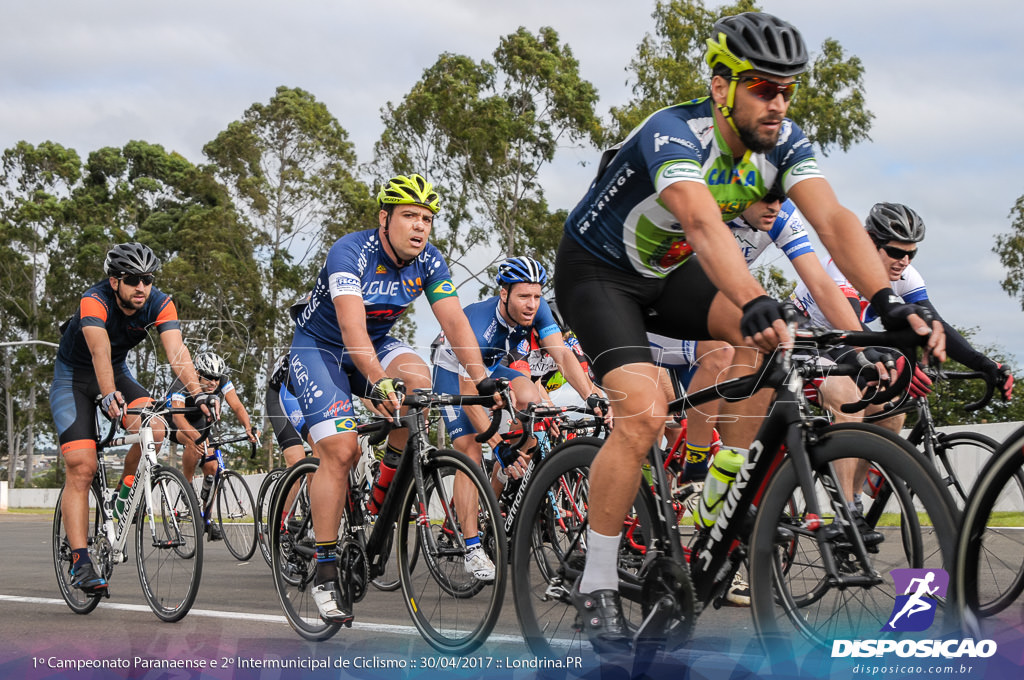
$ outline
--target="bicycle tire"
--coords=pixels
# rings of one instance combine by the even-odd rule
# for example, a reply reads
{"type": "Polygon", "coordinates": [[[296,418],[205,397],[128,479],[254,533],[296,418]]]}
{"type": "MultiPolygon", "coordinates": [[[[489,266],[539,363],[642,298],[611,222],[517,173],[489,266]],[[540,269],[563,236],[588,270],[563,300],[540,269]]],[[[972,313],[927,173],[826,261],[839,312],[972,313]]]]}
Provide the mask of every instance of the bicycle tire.
{"type": "MultiPolygon", "coordinates": [[[[535,474],[523,500],[512,541],[512,574],[513,598],[522,634],[532,652],[540,658],[556,658],[564,655],[591,654],[591,648],[585,634],[576,630],[576,610],[570,599],[570,592],[576,579],[582,572],[586,557],[585,545],[589,496],[589,469],[603,441],[595,438],[578,438],[561,445],[535,474]]],[[[643,620],[642,596],[644,556],[624,537],[619,550],[618,564],[624,617],[634,626],[643,620]]],[[[641,491],[633,507],[640,527],[649,527],[647,534],[652,535],[655,530],[645,491],[641,491]]]]}
{"type": "Polygon", "coordinates": [[[1020,526],[1000,526],[1024,509],[1024,459],[1020,456],[1024,443],[1024,427],[1012,434],[983,468],[964,510],[962,527],[957,548],[957,584],[963,594],[964,612],[986,617],[995,616],[1014,603],[1024,590],[1024,540],[1020,526]]]}
{"type": "MultiPolygon", "coordinates": [[[[93,611],[98,605],[102,595],[89,595],[71,585],[72,579],[70,571],[72,566],[73,556],[64,528],[62,518],[62,501],[64,492],[62,488],[56,503],[53,521],[52,542],[53,561],[58,585],[62,596],[70,609],[77,614],[85,615],[93,611]]],[[[102,501],[102,494],[95,483],[89,487],[88,498],[88,506],[89,517],[87,529],[87,547],[94,566],[101,575],[109,579],[112,568],[108,551],[104,554],[107,543],[106,539],[102,534],[102,513],[99,505],[102,501]]]]}
{"type": "Polygon", "coordinates": [[[413,478],[400,493],[400,516],[421,505],[428,516],[420,525],[407,521],[398,523],[398,557],[402,590],[407,607],[414,624],[428,644],[444,653],[465,654],[478,648],[488,637],[498,620],[506,589],[508,544],[493,491],[479,466],[458,451],[442,449],[433,451],[422,465],[431,499],[420,499],[413,478]],[[473,597],[452,597],[451,590],[464,590],[460,584],[477,580],[465,571],[464,552],[461,540],[443,536],[446,530],[461,531],[462,521],[451,514],[454,506],[447,497],[445,484],[441,481],[448,469],[466,475],[475,489],[478,505],[477,518],[481,540],[495,567],[494,581],[483,584],[473,597]],[[417,553],[424,566],[413,570],[412,556],[417,553]],[[418,546],[411,541],[411,535],[416,535],[418,546]]]}
{"type": "Polygon", "coordinates": [[[244,478],[238,473],[230,470],[223,473],[217,490],[216,501],[217,521],[221,529],[224,543],[233,556],[240,561],[247,561],[252,557],[256,549],[257,539],[257,532],[253,497],[244,478]]]}
{"type": "Polygon", "coordinates": [[[203,532],[194,519],[200,517],[199,506],[191,486],[179,470],[158,465],[152,473],[152,514],[147,508],[147,498],[143,492],[136,520],[136,560],[140,582],[145,599],[159,619],[169,622],[178,621],[186,615],[194,603],[200,586],[203,560],[203,532]]]}
{"type": "MultiPolygon", "coordinates": [[[[923,547],[921,564],[908,564],[907,552],[890,539],[882,543],[878,555],[868,554],[866,570],[856,559],[841,559],[844,548],[837,547],[847,534],[843,530],[830,539],[844,574],[863,576],[865,584],[846,588],[832,587],[807,606],[800,607],[792,593],[806,591],[797,578],[813,584],[822,580],[821,570],[813,561],[821,556],[817,542],[805,541],[807,565],[797,572],[783,570],[780,555],[791,549],[790,541],[779,538],[779,528],[798,536],[803,527],[788,513],[787,506],[799,488],[793,458],[786,458],[767,483],[751,536],[749,566],[753,617],[762,642],[771,657],[790,660],[804,651],[794,647],[831,645],[831,640],[888,637],[888,633],[880,632],[893,615],[896,594],[891,583],[879,574],[886,568],[910,567],[952,570],[957,522],[947,494],[928,464],[910,444],[875,426],[859,424],[824,430],[816,442],[808,445],[808,456],[817,481],[837,486],[833,460],[855,458],[865,460],[887,472],[916,496],[920,524],[935,529],[929,535],[936,543],[935,550],[923,547]]],[[[946,595],[947,606],[932,606],[937,622],[922,633],[899,632],[900,638],[917,635],[938,636],[958,629],[956,588],[950,588],[946,595]]],[[[830,508],[827,495],[821,507],[826,511],[830,508]]],[[[822,531],[832,525],[822,517],[822,531]]]]}
{"type": "Polygon", "coordinates": [[[273,499],[274,487],[287,470],[283,467],[278,467],[273,469],[265,475],[257,495],[256,506],[257,515],[256,519],[257,535],[260,551],[268,566],[271,566],[271,555],[269,539],[269,528],[267,524],[267,519],[270,514],[270,506],[273,499]]]}
{"type": "Polygon", "coordinates": [[[939,468],[940,475],[944,476],[950,491],[950,495],[958,510],[963,511],[977,475],[972,476],[964,469],[971,466],[975,470],[981,470],[999,447],[999,443],[990,437],[976,432],[957,432],[948,434],[940,433],[935,453],[939,468]]]}
{"type": "Polygon", "coordinates": [[[325,622],[321,617],[311,592],[316,567],[315,548],[307,485],[307,476],[315,473],[319,466],[319,459],[307,458],[288,469],[276,485],[269,517],[276,518],[270,525],[271,565],[276,591],[289,624],[303,638],[312,641],[324,641],[335,635],[341,624],[325,622]]]}

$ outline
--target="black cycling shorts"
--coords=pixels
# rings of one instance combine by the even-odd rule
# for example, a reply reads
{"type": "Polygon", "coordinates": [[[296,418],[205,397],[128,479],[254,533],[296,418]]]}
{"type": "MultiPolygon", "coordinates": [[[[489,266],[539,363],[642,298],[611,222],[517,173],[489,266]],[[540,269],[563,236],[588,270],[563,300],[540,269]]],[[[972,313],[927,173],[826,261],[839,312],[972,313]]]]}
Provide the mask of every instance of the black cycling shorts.
{"type": "Polygon", "coordinates": [[[611,370],[632,363],[654,363],[647,335],[648,331],[678,339],[709,340],[708,319],[711,303],[718,291],[703,271],[696,255],[662,279],[645,277],[618,269],[589,253],[570,236],[564,234],[556,258],[554,285],[559,310],[578,337],[583,349],[592,361],[591,365],[598,382],[611,370]]]}
{"type": "MultiPolygon", "coordinates": [[[[50,404],[59,439],[61,454],[80,449],[95,449],[98,437],[96,400],[100,392],[94,370],[73,367],[57,359],[55,363],[54,377],[50,390],[50,404]]],[[[125,364],[113,365],[116,390],[121,392],[127,407],[138,407],[152,402],[151,394],[137,382],[125,364]]]]}
{"type": "Polygon", "coordinates": [[[301,416],[301,411],[297,412],[296,416],[300,421],[301,434],[288,415],[287,404],[294,402],[296,398],[289,392],[287,381],[276,388],[272,385],[268,386],[266,393],[266,414],[269,419],[279,447],[283,451],[292,446],[302,447],[304,442],[303,435],[308,433],[304,420],[301,416]]]}

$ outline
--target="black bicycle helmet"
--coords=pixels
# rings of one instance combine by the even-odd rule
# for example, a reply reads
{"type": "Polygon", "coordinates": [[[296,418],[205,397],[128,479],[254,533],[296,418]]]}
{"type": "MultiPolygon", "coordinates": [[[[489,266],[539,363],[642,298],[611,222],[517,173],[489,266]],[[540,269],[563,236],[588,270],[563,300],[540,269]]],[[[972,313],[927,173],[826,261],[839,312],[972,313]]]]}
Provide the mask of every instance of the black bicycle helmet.
{"type": "Polygon", "coordinates": [[[712,69],[721,64],[734,74],[754,70],[780,77],[796,76],[807,70],[808,54],[802,37],[798,30],[790,24],[770,14],[757,12],[747,12],[722,18],[713,26],[711,38],[707,40],[708,49],[704,59],[712,69]]]}
{"type": "Polygon", "coordinates": [[[925,224],[917,213],[903,204],[882,202],[875,204],[870,211],[865,226],[873,240],[879,243],[885,243],[890,241],[919,242],[925,238],[925,224]]]}
{"type": "Polygon", "coordinates": [[[153,273],[160,267],[160,261],[149,247],[137,242],[116,245],[107,253],[104,264],[104,270],[108,276],[117,277],[127,274],[135,274],[140,275],[153,273]]]}

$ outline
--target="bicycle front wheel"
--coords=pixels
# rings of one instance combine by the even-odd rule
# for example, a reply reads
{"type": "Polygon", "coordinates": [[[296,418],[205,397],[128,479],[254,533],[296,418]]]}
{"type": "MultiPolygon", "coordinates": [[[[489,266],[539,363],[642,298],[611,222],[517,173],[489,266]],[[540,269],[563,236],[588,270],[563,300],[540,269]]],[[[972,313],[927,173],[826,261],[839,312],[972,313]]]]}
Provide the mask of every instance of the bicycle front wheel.
{"type": "Polygon", "coordinates": [[[397,527],[399,573],[406,604],[415,625],[429,645],[442,652],[464,654],[473,651],[485,641],[497,622],[506,587],[508,546],[496,500],[480,467],[461,453],[451,450],[437,450],[423,466],[427,497],[420,499],[413,479],[401,492],[397,527]],[[471,534],[474,523],[484,551],[495,567],[493,581],[477,579],[467,566],[465,538],[471,534]],[[458,506],[455,501],[455,487],[466,484],[468,505],[458,506]],[[417,524],[409,521],[410,509],[421,509],[417,524]]]}
{"type": "Polygon", "coordinates": [[[223,539],[229,551],[238,561],[245,561],[252,557],[256,549],[257,537],[254,503],[251,493],[243,477],[235,471],[227,471],[222,474],[216,497],[217,520],[222,531],[223,539]]]}
{"type": "MultiPolygon", "coordinates": [[[[522,503],[512,543],[512,565],[513,599],[522,633],[532,652],[541,658],[591,653],[590,643],[575,625],[577,613],[570,596],[573,585],[583,571],[587,556],[588,512],[591,500],[588,476],[591,465],[603,441],[579,438],[557,449],[529,482],[529,488],[522,503]]],[[[633,509],[624,519],[624,531],[618,554],[619,587],[624,617],[633,624],[639,624],[643,619],[642,595],[644,556],[654,530],[650,513],[639,497],[633,509]]]]}
{"type": "Polygon", "coordinates": [[[1024,458],[1020,455],[1024,444],[1024,429],[1020,429],[1011,436],[982,471],[966,505],[957,551],[957,582],[963,593],[964,605],[970,611],[983,616],[994,616],[1013,603],[1024,591],[1024,522],[1020,521],[1024,513],[1024,458]]]}
{"type": "Polygon", "coordinates": [[[823,516],[806,516],[806,490],[800,486],[792,459],[787,458],[770,479],[760,504],[752,535],[749,567],[754,623],[769,653],[790,657],[802,638],[809,645],[830,646],[833,640],[915,635],[937,636],[957,629],[955,588],[931,591],[925,608],[930,612],[913,621],[929,632],[885,632],[898,620],[895,630],[908,630],[896,597],[913,594],[893,588],[911,576],[943,584],[952,566],[957,523],[946,492],[911,445],[870,424],[826,429],[807,451],[814,476],[814,492],[823,516]],[[845,499],[837,492],[842,487],[834,462],[845,459],[861,459],[883,472],[888,481],[899,488],[877,529],[885,536],[876,553],[859,552],[853,542],[853,529],[843,520],[845,499]],[[909,549],[901,536],[913,533],[921,535],[926,543],[909,549]],[[824,551],[832,552],[837,574],[828,573],[824,551]],[[906,572],[891,573],[898,569],[915,569],[908,577],[906,572]],[[934,626],[923,619],[933,615],[934,626]],[[917,500],[913,506],[908,501],[911,494],[917,500]]]}
{"type": "Polygon", "coordinates": [[[257,534],[260,551],[269,567],[271,564],[271,552],[269,538],[270,529],[267,523],[274,492],[277,483],[285,474],[287,468],[279,467],[273,469],[265,475],[257,495],[256,504],[257,515],[256,520],[257,534]]]}
{"type": "MultiPolygon", "coordinates": [[[[94,610],[102,597],[87,594],[72,585],[71,569],[73,562],[72,550],[63,525],[62,501],[64,493],[62,489],[57,501],[52,526],[52,543],[53,561],[58,584],[62,597],[72,611],[78,614],[87,614],[94,610]]],[[[109,579],[112,566],[110,559],[110,547],[102,532],[101,498],[94,483],[89,489],[88,502],[87,549],[97,572],[105,578],[109,579]]]]}
{"type": "Polygon", "coordinates": [[[307,482],[320,465],[317,458],[307,458],[288,469],[276,486],[271,507],[269,529],[272,571],[274,575],[275,588],[289,623],[300,636],[310,641],[321,641],[332,637],[340,629],[340,624],[326,622],[321,618],[311,592],[316,569],[316,552],[307,482]]]}
{"type": "Polygon", "coordinates": [[[194,603],[200,584],[203,557],[202,524],[193,520],[201,517],[198,503],[191,486],[179,470],[159,465],[154,471],[151,483],[152,507],[148,507],[144,492],[136,520],[136,557],[139,577],[145,599],[159,619],[170,622],[178,621],[186,615],[194,603]]]}
{"type": "Polygon", "coordinates": [[[1000,444],[990,437],[974,432],[958,432],[950,434],[941,433],[935,451],[939,472],[949,486],[949,493],[958,510],[963,511],[972,487],[980,471],[992,457],[1000,444]]]}

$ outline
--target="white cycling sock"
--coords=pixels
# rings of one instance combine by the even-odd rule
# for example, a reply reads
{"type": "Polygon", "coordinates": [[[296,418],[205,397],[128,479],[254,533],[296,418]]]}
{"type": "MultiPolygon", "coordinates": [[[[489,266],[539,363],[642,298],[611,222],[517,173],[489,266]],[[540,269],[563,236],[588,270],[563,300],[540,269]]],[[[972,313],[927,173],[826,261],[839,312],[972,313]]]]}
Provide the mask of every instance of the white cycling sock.
{"type": "Polygon", "coordinates": [[[587,554],[584,572],[580,580],[580,593],[592,593],[598,590],[618,590],[617,561],[621,535],[609,536],[596,533],[592,528],[588,528],[587,535],[587,554]]]}

